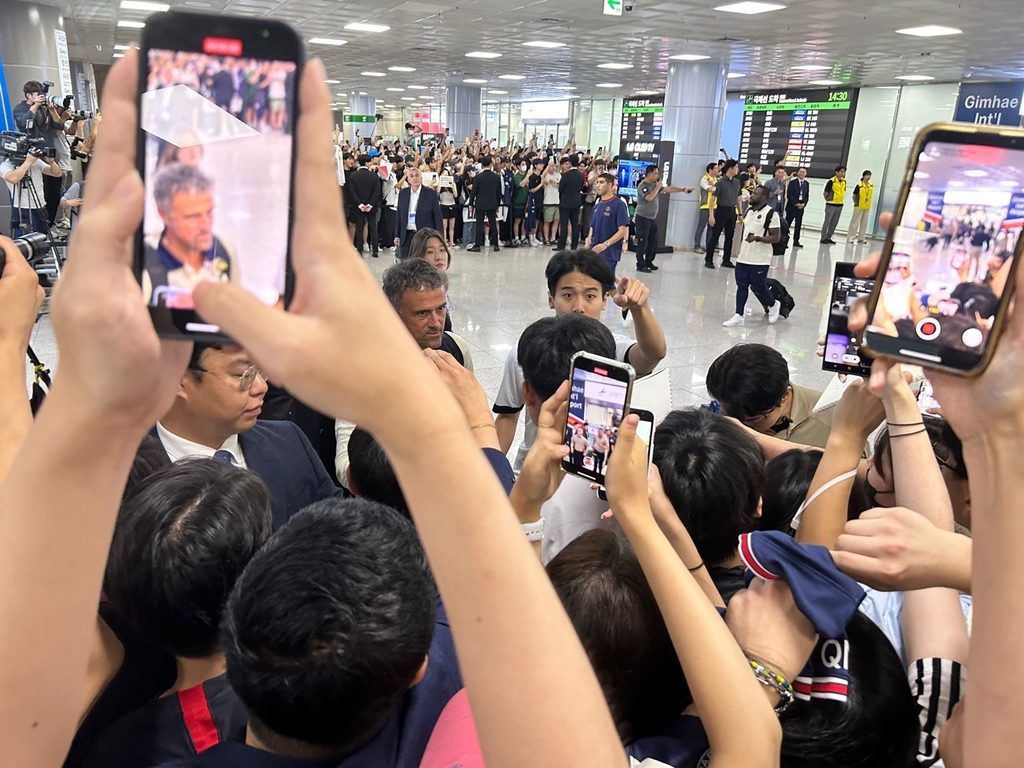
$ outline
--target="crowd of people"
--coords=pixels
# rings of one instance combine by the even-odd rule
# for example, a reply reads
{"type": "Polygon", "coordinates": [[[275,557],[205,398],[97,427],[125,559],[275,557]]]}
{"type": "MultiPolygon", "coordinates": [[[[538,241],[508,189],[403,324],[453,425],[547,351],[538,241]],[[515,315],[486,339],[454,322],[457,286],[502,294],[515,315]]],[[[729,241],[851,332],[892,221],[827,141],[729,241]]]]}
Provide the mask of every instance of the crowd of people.
{"type": "MultiPolygon", "coordinates": [[[[566,442],[570,360],[581,351],[630,363],[640,377],[653,372],[670,351],[642,280],[617,275],[598,221],[569,248],[565,226],[543,276],[549,299],[509,353],[499,396],[490,403],[448,318],[452,232],[424,200],[461,155],[480,246],[484,224],[481,178],[510,170],[542,195],[548,168],[588,178],[606,159],[555,152],[440,146],[436,155],[360,148],[342,194],[330,162],[330,114],[322,64],[307,64],[298,124],[294,259],[297,298],[288,313],[266,305],[229,280],[196,286],[196,310],[236,341],[203,345],[157,338],[131,270],[131,244],[143,214],[143,187],[134,166],[137,55],[132,51],[108,74],[104,97],[109,126],[100,137],[82,217],[51,313],[62,361],[50,395],[34,420],[25,397],[23,357],[41,297],[35,274],[7,239],[0,288],[0,616],[0,751],[9,765],[321,768],[589,766],[909,768],[913,766],[1017,766],[1024,695],[1020,656],[1024,523],[1018,509],[1024,451],[1024,313],[1014,312],[987,371],[973,379],[929,372],[942,415],[921,414],[914,377],[890,361],[876,360],[870,379],[849,382],[834,409],[817,408],[821,393],[793,384],[785,357],[765,344],[739,344],[709,368],[707,406],[659,414],[650,466],[634,413],[614,421],[615,450],[602,451],[607,429],[566,442]],[[403,164],[409,193],[382,242],[405,256],[377,282],[352,241],[380,242],[374,211],[395,189],[367,199],[353,193],[364,170],[388,183],[403,164]],[[584,444],[606,456],[604,502],[586,480],[561,472],[561,461],[584,444]],[[298,407],[338,423],[338,455],[326,455],[295,421],[298,407]],[[630,315],[635,338],[614,335],[601,319],[609,301],[630,315]],[[527,428],[514,463],[507,460],[523,410],[527,428]]],[[[855,305],[849,326],[863,329],[867,313],[855,305]]],[[[858,277],[875,274],[874,255],[857,266],[858,277]]],[[[707,219],[715,232],[733,197],[707,219]]],[[[771,205],[757,186],[754,210],[771,205]]]]}

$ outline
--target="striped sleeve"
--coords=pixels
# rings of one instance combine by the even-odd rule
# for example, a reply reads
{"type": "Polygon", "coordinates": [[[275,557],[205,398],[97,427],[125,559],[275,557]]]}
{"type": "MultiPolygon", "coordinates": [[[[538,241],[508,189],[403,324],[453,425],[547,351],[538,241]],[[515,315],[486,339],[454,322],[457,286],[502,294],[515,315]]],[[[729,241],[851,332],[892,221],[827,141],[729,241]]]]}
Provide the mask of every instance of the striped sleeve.
{"type": "Polygon", "coordinates": [[[928,658],[915,661],[907,670],[912,693],[917,701],[920,729],[920,741],[916,765],[930,767],[943,766],[938,747],[939,732],[951,715],[953,708],[960,700],[965,690],[967,669],[957,662],[939,658],[928,658]]]}

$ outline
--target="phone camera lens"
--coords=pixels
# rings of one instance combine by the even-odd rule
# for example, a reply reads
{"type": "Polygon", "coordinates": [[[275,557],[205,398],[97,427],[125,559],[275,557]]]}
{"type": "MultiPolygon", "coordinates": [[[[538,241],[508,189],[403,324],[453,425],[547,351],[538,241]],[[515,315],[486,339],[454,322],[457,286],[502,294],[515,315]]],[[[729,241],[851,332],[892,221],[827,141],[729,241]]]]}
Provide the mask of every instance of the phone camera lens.
{"type": "Polygon", "coordinates": [[[265,38],[269,38],[270,35],[270,31],[266,29],[262,31],[262,37],[265,38]]]}

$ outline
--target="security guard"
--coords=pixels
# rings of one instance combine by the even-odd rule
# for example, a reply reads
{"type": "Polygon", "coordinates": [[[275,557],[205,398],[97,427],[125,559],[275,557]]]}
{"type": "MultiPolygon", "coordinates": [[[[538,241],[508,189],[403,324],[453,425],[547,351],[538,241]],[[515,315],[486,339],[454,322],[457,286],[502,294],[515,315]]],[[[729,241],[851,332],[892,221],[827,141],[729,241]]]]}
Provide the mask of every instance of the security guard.
{"type": "Polygon", "coordinates": [[[821,244],[836,244],[832,238],[837,227],[844,203],[846,184],[846,166],[839,165],[835,169],[834,176],[827,181],[824,190],[824,198],[826,203],[824,219],[821,232],[821,244]]]}
{"type": "Polygon", "coordinates": [[[873,196],[873,186],[871,182],[872,173],[866,169],[862,175],[860,182],[853,189],[853,200],[855,205],[848,231],[848,242],[853,243],[860,242],[867,243],[866,232],[868,217],[868,213],[871,207],[873,196]]]}
{"type": "Polygon", "coordinates": [[[710,229],[708,225],[711,195],[720,172],[720,167],[717,162],[707,164],[706,172],[699,181],[700,197],[699,218],[694,235],[694,252],[706,252],[706,244],[705,231],[710,236],[710,229]]]}

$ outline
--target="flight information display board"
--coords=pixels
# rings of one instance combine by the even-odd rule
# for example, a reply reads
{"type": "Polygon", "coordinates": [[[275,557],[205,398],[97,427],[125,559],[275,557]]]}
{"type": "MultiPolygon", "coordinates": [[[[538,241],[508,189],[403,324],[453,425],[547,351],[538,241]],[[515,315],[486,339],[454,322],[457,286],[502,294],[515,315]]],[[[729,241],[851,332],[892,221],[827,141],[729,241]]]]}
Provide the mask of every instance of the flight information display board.
{"type": "Polygon", "coordinates": [[[651,142],[661,140],[664,110],[664,94],[654,96],[623,99],[622,118],[620,137],[622,142],[631,141],[651,142]]]}
{"type": "Polygon", "coordinates": [[[808,167],[808,176],[827,179],[833,175],[835,166],[846,163],[858,90],[854,89],[819,89],[749,94],[745,95],[739,159],[741,167],[751,162],[757,163],[770,175],[776,159],[783,157],[790,171],[800,166],[808,167]]]}

